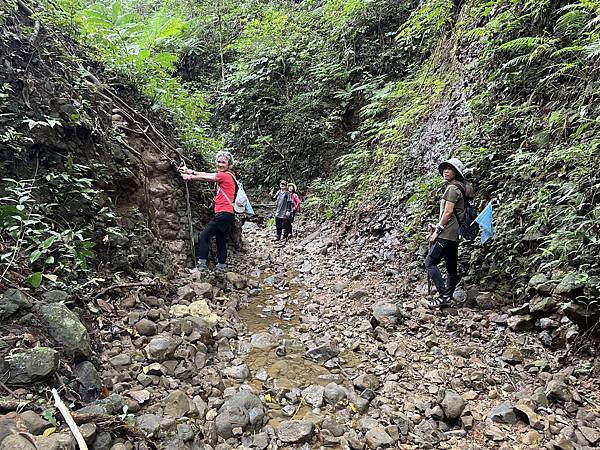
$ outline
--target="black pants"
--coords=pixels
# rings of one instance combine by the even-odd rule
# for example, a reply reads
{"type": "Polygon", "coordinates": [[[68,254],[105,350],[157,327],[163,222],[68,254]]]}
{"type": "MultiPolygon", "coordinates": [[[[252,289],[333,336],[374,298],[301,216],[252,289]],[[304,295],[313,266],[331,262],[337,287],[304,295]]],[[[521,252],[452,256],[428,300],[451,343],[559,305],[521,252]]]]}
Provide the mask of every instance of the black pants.
{"type": "Polygon", "coordinates": [[[292,237],[292,226],[294,219],[294,213],[292,212],[289,217],[285,220],[284,227],[284,238],[286,239],[292,237]]]}
{"type": "Polygon", "coordinates": [[[229,229],[235,219],[235,215],[233,213],[221,212],[215,215],[212,220],[208,223],[203,231],[198,236],[197,254],[198,258],[204,260],[208,259],[209,249],[209,242],[212,237],[216,236],[218,264],[225,264],[227,256],[227,238],[229,229]]]}
{"type": "MultiPolygon", "coordinates": [[[[288,224],[288,218],[283,218],[277,217],[275,218],[276,222],[276,226],[277,240],[281,239],[282,233],[283,231],[283,238],[286,239],[289,237],[288,224]]],[[[290,229],[291,231],[291,227],[290,225],[290,229]]]]}
{"type": "Polygon", "coordinates": [[[458,257],[458,242],[438,238],[432,245],[428,254],[425,260],[425,264],[428,274],[431,278],[437,290],[440,295],[452,297],[459,280],[457,269],[458,257]],[[448,275],[446,283],[439,269],[438,265],[443,257],[448,275]]]}

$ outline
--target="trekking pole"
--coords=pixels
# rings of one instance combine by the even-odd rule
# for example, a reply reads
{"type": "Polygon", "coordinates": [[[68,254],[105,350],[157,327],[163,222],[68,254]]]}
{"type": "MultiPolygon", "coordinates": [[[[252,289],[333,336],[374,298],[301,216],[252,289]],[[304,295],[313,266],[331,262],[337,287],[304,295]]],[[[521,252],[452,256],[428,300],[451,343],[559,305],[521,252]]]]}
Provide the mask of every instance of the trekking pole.
{"type": "MultiPolygon", "coordinates": [[[[192,263],[195,264],[195,252],[194,237],[192,216],[191,209],[190,198],[189,185],[187,180],[185,181],[186,201],[187,213],[189,229],[190,239],[190,244],[192,259],[192,263]]],[[[182,161],[181,167],[186,167],[185,162],[186,161],[182,161]]]]}
{"type": "MultiPolygon", "coordinates": [[[[427,273],[428,293],[428,300],[431,301],[432,301],[432,294],[431,290],[432,286],[432,281],[428,271],[427,269],[427,273]]],[[[432,242],[428,239],[428,256],[429,254],[432,246],[432,242]]]]}

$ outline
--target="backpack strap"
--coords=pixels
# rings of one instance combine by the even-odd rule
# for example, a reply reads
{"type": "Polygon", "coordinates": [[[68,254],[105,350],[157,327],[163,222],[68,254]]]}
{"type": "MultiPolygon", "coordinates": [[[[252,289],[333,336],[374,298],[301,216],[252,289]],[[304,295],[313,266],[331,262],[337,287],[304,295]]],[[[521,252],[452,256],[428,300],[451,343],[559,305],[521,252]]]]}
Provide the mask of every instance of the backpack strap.
{"type": "MultiPolygon", "coordinates": [[[[230,205],[230,206],[234,207],[234,213],[235,211],[234,203],[232,201],[222,188],[217,183],[217,193],[215,197],[220,193],[222,193],[225,198],[230,205]]],[[[234,182],[235,189],[234,193],[234,197],[237,196],[238,187],[238,183],[236,177],[230,172],[226,172],[230,174],[234,182]]]]}
{"type": "MultiPolygon", "coordinates": [[[[464,216],[466,216],[466,212],[467,208],[469,205],[469,201],[466,195],[465,191],[460,184],[454,184],[455,187],[458,188],[462,195],[462,196],[464,203],[464,216]]],[[[462,221],[459,217],[456,211],[456,209],[453,209],[454,214],[458,222],[459,226],[462,225],[462,221]]]]}

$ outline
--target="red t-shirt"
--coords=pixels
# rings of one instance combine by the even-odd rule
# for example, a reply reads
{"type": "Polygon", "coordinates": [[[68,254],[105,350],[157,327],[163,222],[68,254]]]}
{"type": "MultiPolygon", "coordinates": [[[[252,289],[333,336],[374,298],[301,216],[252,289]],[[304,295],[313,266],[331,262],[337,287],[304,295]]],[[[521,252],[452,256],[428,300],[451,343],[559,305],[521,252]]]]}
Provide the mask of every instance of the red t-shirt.
{"type": "Polygon", "coordinates": [[[231,173],[225,172],[217,172],[216,177],[216,181],[218,188],[218,192],[214,200],[214,209],[215,213],[226,212],[234,213],[234,208],[228,201],[223,192],[225,192],[231,202],[235,202],[235,182],[231,173]]]}

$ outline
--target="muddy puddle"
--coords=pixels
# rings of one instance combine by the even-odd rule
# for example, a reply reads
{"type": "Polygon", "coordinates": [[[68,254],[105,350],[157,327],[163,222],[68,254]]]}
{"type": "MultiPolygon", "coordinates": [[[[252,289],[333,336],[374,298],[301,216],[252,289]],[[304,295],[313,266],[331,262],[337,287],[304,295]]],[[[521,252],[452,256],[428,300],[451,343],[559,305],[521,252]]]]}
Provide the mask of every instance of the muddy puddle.
{"type": "MultiPolygon", "coordinates": [[[[266,273],[259,277],[260,291],[257,295],[251,296],[249,303],[241,306],[238,312],[240,319],[246,326],[248,338],[257,333],[269,333],[277,338],[277,346],[273,345],[272,348],[251,348],[243,357],[251,372],[250,385],[258,392],[267,392],[272,400],[269,404],[269,416],[274,424],[281,420],[290,420],[289,410],[285,415],[274,398],[288,392],[301,390],[311,385],[319,385],[324,386],[331,382],[343,383],[346,377],[340,367],[329,369],[304,357],[307,348],[298,338],[300,334],[302,301],[306,295],[301,284],[280,279],[273,279],[274,275],[266,273]]],[[[350,352],[345,352],[342,356],[346,362],[344,368],[353,367],[361,362],[350,352]]],[[[296,409],[291,417],[299,420],[312,409],[301,401],[300,407],[296,409]]],[[[296,277],[291,273],[290,280],[296,277]]]]}

